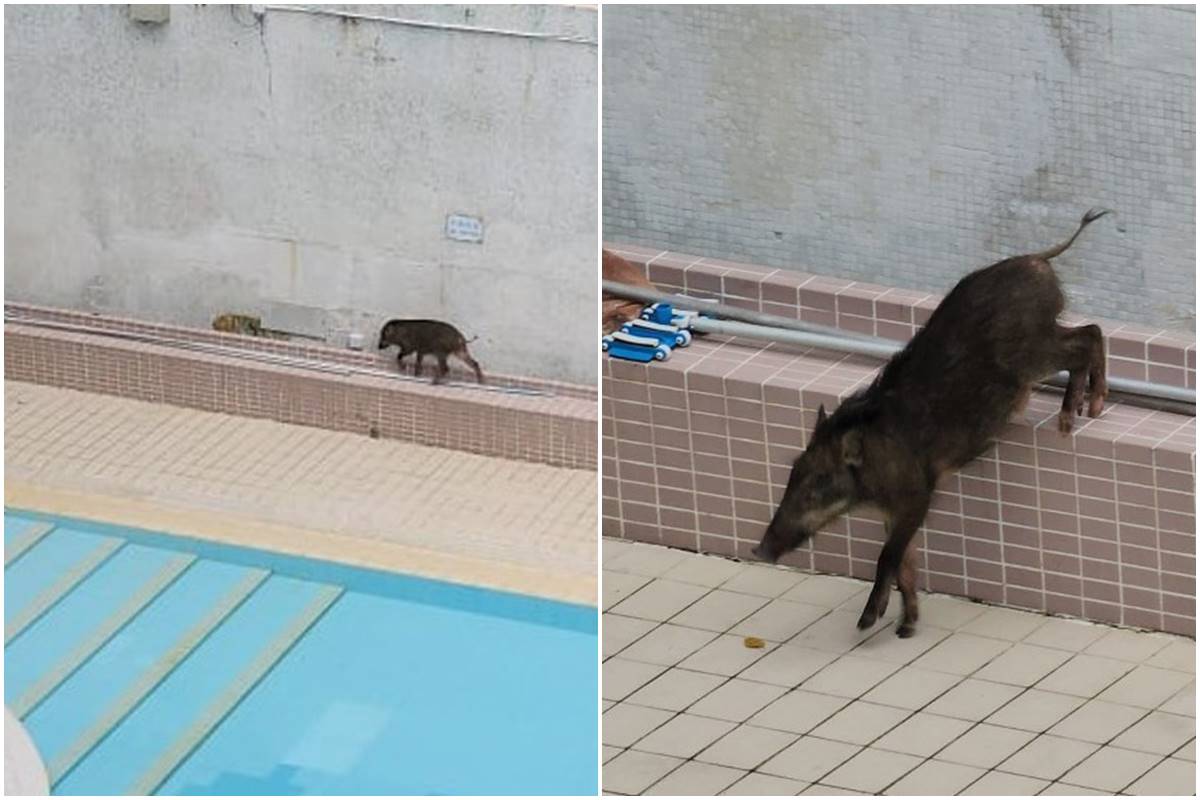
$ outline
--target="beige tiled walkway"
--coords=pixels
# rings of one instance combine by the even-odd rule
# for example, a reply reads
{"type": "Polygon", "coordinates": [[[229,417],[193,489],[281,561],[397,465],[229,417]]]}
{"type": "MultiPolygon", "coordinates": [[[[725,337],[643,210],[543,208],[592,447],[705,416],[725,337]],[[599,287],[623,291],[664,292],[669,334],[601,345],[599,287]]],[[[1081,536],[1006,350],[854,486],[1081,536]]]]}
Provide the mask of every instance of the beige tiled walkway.
{"type": "MultiPolygon", "coordinates": [[[[16,505],[33,498],[75,497],[74,507],[109,509],[117,518],[131,508],[171,510],[187,526],[200,517],[223,538],[270,547],[273,541],[256,541],[257,523],[291,548],[306,535],[323,546],[322,556],[355,555],[344,560],[365,563],[403,551],[403,562],[423,572],[595,603],[596,571],[596,474],[267,421],[191,410],[6,380],[5,431],[6,502],[16,505]]],[[[135,525],[143,517],[113,520],[135,525]]],[[[205,533],[171,528],[178,533],[205,533]]]]}
{"type": "Polygon", "coordinates": [[[1191,639],[1126,630],[992,607],[945,596],[923,596],[917,636],[902,641],[893,634],[899,600],[894,596],[885,622],[862,634],[854,627],[870,584],[606,539],[603,544],[603,789],[610,794],[887,794],[892,795],[1195,794],[1195,643],[1191,639]],[[746,648],[746,635],[767,640],[763,649],[746,648]]]}

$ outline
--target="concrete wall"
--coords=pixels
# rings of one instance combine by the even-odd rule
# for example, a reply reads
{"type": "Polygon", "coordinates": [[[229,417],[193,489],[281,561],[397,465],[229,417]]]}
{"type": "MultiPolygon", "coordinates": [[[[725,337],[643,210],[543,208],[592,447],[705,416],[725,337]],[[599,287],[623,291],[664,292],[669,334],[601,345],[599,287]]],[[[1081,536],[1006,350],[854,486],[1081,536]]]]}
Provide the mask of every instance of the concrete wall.
{"type": "Polygon", "coordinates": [[[1195,7],[1094,6],[861,6],[855,7],[611,6],[604,9],[603,211],[605,239],[945,293],[964,272],[1007,256],[1042,249],[1066,237],[1089,205],[1114,207],[1120,216],[1096,225],[1058,262],[1074,311],[1190,331],[1195,320],[1195,7]]]}
{"type": "MultiPolygon", "coordinates": [[[[5,8],[5,290],[8,298],[201,326],[225,310],[256,313],[338,339],[355,329],[372,340],[383,317],[426,316],[446,319],[480,340],[471,347],[486,370],[595,382],[597,230],[596,119],[597,45],[437,30],[248,6],[174,5],[164,26],[132,22],[125,5],[5,8]],[[451,212],[483,218],[484,243],[451,242],[443,233],[451,212]]],[[[569,35],[596,42],[597,22],[594,9],[529,6],[346,6],[370,14],[569,35]]]]}

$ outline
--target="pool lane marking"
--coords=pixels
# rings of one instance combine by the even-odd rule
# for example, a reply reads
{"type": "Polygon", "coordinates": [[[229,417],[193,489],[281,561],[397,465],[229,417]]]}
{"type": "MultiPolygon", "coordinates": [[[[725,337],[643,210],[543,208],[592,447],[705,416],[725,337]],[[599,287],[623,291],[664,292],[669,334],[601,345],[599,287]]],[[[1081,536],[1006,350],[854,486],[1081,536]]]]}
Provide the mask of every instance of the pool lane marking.
{"type": "Polygon", "coordinates": [[[11,709],[17,717],[23,719],[46,697],[68,678],[97,651],[102,647],[131,619],[158,596],[189,566],[196,560],[196,555],[182,554],[169,561],[111,614],[75,648],[44,674],[29,688],[17,698],[11,709]]]}
{"type": "Polygon", "coordinates": [[[126,795],[150,795],[156,791],[291,648],[320,618],[344,592],[343,587],[323,585],[315,596],[255,658],[198,717],[126,791],[126,795]]]}
{"type": "Polygon", "coordinates": [[[48,772],[52,788],[80,761],[87,755],[206,638],[264,582],[270,573],[265,570],[253,570],[234,586],[212,609],[169,648],[85,730],[58,756],[49,761],[48,772]]]}
{"type": "Polygon", "coordinates": [[[6,623],[4,643],[6,646],[18,635],[44,614],[50,608],[80,583],[125,544],[123,539],[107,538],[50,586],[45,589],[15,615],[12,623],[6,623]]]}
{"type": "Polygon", "coordinates": [[[57,526],[53,523],[47,522],[35,522],[13,540],[12,544],[5,547],[4,564],[6,568],[13,562],[39,542],[57,526]]]}

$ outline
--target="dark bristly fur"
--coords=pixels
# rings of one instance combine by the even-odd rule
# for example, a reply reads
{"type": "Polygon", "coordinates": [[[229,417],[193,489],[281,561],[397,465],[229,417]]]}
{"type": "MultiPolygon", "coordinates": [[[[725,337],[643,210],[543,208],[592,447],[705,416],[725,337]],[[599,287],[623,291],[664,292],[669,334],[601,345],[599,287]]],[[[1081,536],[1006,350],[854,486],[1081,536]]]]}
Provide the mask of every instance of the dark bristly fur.
{"type": "Polygon", "coordinates": [[[1108,211],[1088,211],[1071,239],[1042,253],[1011,258],[966,275],[937,307],[922,330],[887,363],[868,388],[845,400],[829,417],[821,407],[810,443],[793,465],[784,497],[754,554],[772,563],[810,538],[821,527],[855,506],[872,505],[882,510],[888,535],[879,558],[874,586],[858,624],[861,629],[873,625],[886,611],[892,581],[896,579],[905,605],[897,634],[911,637],[917,617],[915,533],[923,522],[939,476],[967,463],[985,451],[1013,413],[1023,405],[1036,382],[1061,369],[1071,374],[1059,418],[1060,432],[1069,433],[1075,414],[1082,413],[1085,380],[1090,393],[1089,416],[1099,415],[1107,392],[1102,332],[1095,324],[1070,329],[1056,323],[1066,301],[1049,260],[1065,251],[1085,227],[1108,211]]]}
{"type": "Polygon", "coordinates": [[[399,347],[398,364],[402,367],[404,357],[410,353],[416,353],[414,375],[420,375],[424,356],[428,353],[437,357],[438,367],[433,379],[434,384],[442,382],[449,369],[447,360],[450,355],[454,355],[472,368],[479,383],[484,383],[484,377],[479,365],[470,355],[467,348],[468,342],[454,326],[440,320],[392,320],[387,322],[381,330],[378,348],[382,350],[391,345],[399,347]]]}

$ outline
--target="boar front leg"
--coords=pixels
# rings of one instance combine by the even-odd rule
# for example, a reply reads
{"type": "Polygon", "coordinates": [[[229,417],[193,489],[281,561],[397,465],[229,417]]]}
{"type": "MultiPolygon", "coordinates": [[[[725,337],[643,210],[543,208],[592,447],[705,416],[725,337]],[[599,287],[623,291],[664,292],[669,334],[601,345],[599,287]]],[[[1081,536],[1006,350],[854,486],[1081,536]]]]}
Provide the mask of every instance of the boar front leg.
{"type": "MultiPolygon", "coordinates": [[[[859,629],[867,629],[885,614],[888,605],[892,583],[901,574],[901,565],[911,544],[915,551],[913,538],[923,521],[931,498],[927,493],[922,495],[909,494],[906,500],[906,507],[892,517],[888,529],[888,536],[879,557],[874,585],[857,625],[859,629]]],[[[903,636],[912,636],[911,624],[906,634],[902,631],[906,628],[903,623],[898,633],[903,636]]],[[[915,587],[915,568],[912,576],[915,587]]],[[[906,611],[909,606],[906,599],[906,611]]],[[[915,602],[912,606],[915,614],[915,602]]]]}
{"type": "Polygon", "coordinates": [[[904,553],[898,575],[897,583],[903,602],[903,615],[896,632],[900,638],[910,638],[914,633],[918,615],[918,601],[916,590],[918,571],[918,550],[917,541],[913,537],[904,553]]]}

